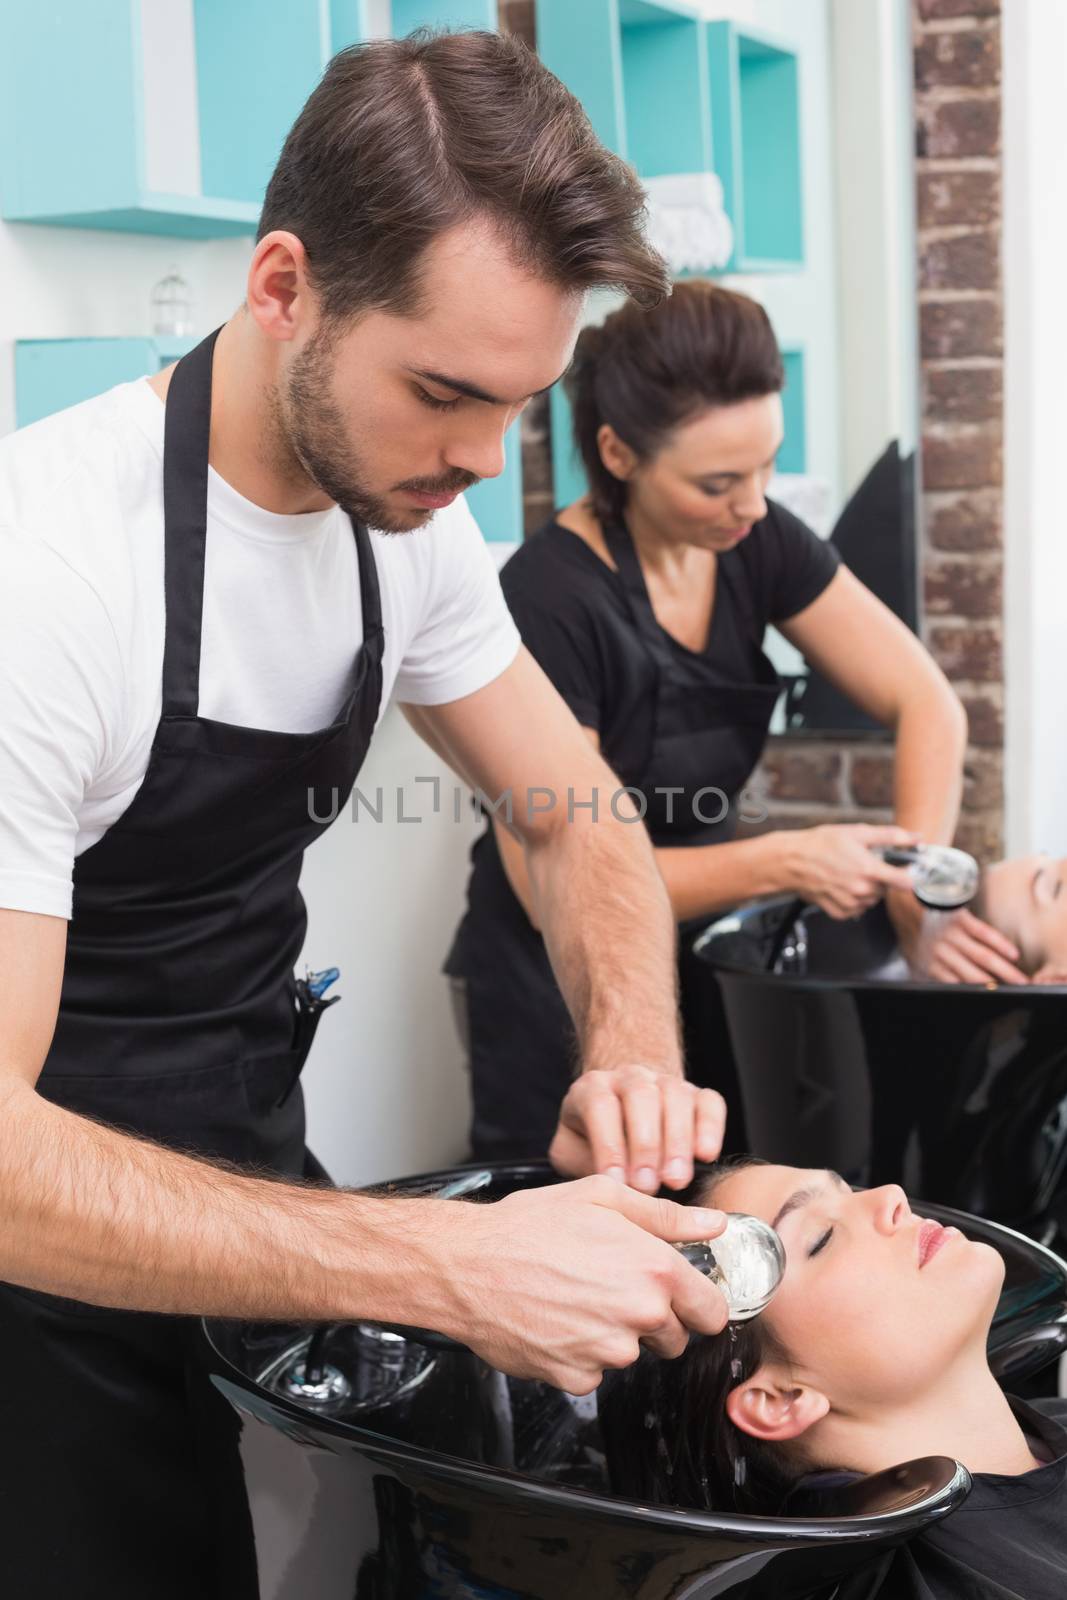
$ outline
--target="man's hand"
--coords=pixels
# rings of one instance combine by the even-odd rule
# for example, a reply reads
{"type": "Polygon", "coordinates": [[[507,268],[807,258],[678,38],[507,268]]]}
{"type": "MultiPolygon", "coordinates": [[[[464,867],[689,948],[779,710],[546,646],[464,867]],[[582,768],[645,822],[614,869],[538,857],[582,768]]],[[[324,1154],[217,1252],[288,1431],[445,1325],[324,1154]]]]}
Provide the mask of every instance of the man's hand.
{"type": "Polygon", "coordinates": [[[572,1178],[599,1173],[653,1195],[662,1184],[675,1189],[684,1187],[692,1179],[694,1159],[712,1162],[721,1150],[726,1114],[725,1102],[715,1090],[699,1089],[681,1077],[638,1066],[584,1072],[571,1087],[561,1107],[560,1119],[548,1156],[558,1171],[572,1178]]]}
{"type": "Polygon", "coordinates": [[[968,910],[961,910],[948,917],[940,916],[935,931],[915,898],[892,896],[889,902],[889,911],[896,928],[902,951],[912,970],[921,976],[948,983],[1025,985],[1030,981],[1018,965],[1019,951],[1009,938],[968,910]]]}
{"type": "Polygon", "coordinates": [[[625,1367],[637,1359],[643,1345],[662,1357],[676,1357],[686,1349],[689,1331],[720,1333],[729,1318],[721,1292],[672,1247],[672,1243],[716,1237],[726,1225],[723,1213],[642,1195],[600,1176],[576,1182],[519,1192],[489,1206],[445,1201],[453,1225],[445,1231],[439,1208],[435,1216],[438,1265],[444,1269],[436,1287],[443,1309],[431,1313],[433,1326],[462,1340],[490,1364],[514,1376],[540,1379],[571,1394],[586,1394],[597,1388],[605,1369],[625,1367]]]}

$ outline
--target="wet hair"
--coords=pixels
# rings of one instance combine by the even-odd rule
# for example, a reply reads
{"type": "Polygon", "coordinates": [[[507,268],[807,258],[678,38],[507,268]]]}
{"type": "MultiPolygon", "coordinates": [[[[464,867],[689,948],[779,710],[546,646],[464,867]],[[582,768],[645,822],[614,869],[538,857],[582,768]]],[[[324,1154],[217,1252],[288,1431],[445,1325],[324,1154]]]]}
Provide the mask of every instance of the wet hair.
{"type": "MultiPolygon", "coordinates": [[[[693,1336],[685,1353],[675,1360],[663,1360],[646,1351],[632,1367],[607,1374],[600,1388],[599,1415],[613,1492],[627,1499],[694,1509],[769,1515],[775,1513],[808,1467],[796,1448],[759,1441],[735,1427],[725,1410],[728,1393],[753,1375],[765,1361],[788,1361],[788,1356],[760,1316],[731,1326],[730,1333],[713,1337],[693,1336]]],[[[693,1203],[713,1205],[716,1188],[733,1172],[766,1162],[744,1155],[715,1165],[701,1183],[693,1203]]]]}
{"type": "Polygon", "coordinates": [[[572,407],[575,445],[586,472],[594,512],[602,522],[616,520],[624,510],[628,487],[608,470],[601,458],[597,437],[601,426],[608,424],[642,462],[654,456],[676,428],[707,410],[777,393],[784,387],[785,374],[778,343],[765,310],[752,298],[701,279],[677,284],[669,298],[646,312],[625,304],[598,326],[588,326],[581,334],[564,384],[572,407]]]}
{"type": "Polygon", "coordinates": [[[520,40],[503,33],[419,31],[407,38],[356,45],[334,56],[287,137],[267,189],[257,237],[282,229],[298,235],[307,253],[309,273],[327,319],[339,321],[373,308],[414,316],[422,304],[421,259],[432,240],[456,225],[484,215],[503,232],[518,261],[557,285],[579,292],[599,285],[621,288],[641,305],[653,305],[670,291],[666,264],[644,238],[645,196],[633,171],[599,142],[580,104],[520,40]]]}

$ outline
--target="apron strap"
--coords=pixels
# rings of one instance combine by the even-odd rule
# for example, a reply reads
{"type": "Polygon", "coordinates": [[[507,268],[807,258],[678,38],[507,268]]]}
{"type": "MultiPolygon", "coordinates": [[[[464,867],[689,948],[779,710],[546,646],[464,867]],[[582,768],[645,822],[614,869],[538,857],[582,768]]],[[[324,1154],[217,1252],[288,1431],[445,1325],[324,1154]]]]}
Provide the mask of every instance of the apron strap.
{"type": "Polygon", "coordinates": [[[165,635],[162,682],[162,713],[164,718],[196,718],[198,710],[205,560],[213,347],[221,330],[217,330],[177,363],[166,397],[163,477],[165,532],[165,635]]]}
{"type": "Polygon", "coordinates": [[[366,526],[352,514],[348,513],[356,541],[360,588],[363,635],[363,649],[377,661],[381,660],[384,641],[384,635],[379,578],[371,539],[366,526]]]}
{"type": "Polygon", "coordinates": [[[663,631],[655,616],[647,586],[633,540],[622,519],[603,524],[605,542],[615,562],[637,628],[658,665],[669,669],[674,659],[663,631]]]}
{"type": "MultiPolygon", "coordinates": [[[[213,353],[220,329],[210,335],[177,363],[168,392],[165,411],[164,469],[165,563],[165,635],[161,709],[166,718],[197,718],[198,712],[205,566],[213,353]]],[[[350,514],[358,554],[364,650],[380,663],[384,638],[379,578],[370,535],[361,521],[350,514]]]]}

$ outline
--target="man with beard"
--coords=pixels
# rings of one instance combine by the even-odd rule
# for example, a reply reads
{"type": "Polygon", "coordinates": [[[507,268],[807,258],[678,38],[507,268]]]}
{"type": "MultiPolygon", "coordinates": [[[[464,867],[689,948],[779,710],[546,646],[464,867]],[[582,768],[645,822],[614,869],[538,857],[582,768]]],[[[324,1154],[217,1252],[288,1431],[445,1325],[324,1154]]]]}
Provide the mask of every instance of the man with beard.
{"type": "Polygon", "coordinates": [[[631,173],[598,145],[580,108],[529,52],[503,36],[472,34],[373,44],[338,56],[294,125],[269,187],[241,310],[177,367],[39,423],[0,448],[0,1348],[5,1374],[0,1496],[6,1591],[19,1596],[248,1597],[257,1589],[232,1419],[196,1365],[196,1315],[418,1323],[459,1337],[495,1366],[583,1393],[646,1344],[668,1356],[726,1320],[721,1298],[666,1242],[710,1235],[722,1220],[652,1198],[661,1181],[678,1188],[719,1147],[721,1104],[682,1079],[674,998],[671,912],[643,832],[620,807],[590,807],[616,783],[518,640],[461,490],[502,470],[504,430],[568,366],[586,290],[611,284],[650,304],[667,290],[662,266],[640,234],[641,194],[631,173]],[[572,807],[513,813],[541,897],[544,932],[583,1045],[582,1072],[562,1107],[553,1159],[575,1181],[478,1208],[364,1196],[307,1185],[294,972],[305,926],[298,881],[302,853],[350,791],[388,694],[406,704],[429,740],[486,793],[574,790],[572,807]]]}

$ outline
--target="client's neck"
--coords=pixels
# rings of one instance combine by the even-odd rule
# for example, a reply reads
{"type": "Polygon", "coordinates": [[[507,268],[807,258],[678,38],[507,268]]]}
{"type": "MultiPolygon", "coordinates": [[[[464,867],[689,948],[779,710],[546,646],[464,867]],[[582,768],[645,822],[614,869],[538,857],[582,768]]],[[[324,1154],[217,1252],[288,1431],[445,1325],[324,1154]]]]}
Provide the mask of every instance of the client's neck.
{"type": "Polygon", "coordinates": [[[813,1442],[820,1457],[845,1462],[854,1470],[870,1473],[929,1455],[952,1456],[973,1473],[1020,1475],[1039,1465],[1005,1395],[983,1359],[961,1365],[940,1381],[935,1392],[891,1408],[879,1416],[861,1417],[831,1412],[820,1428],[821,1438],[813,1442]]]}

